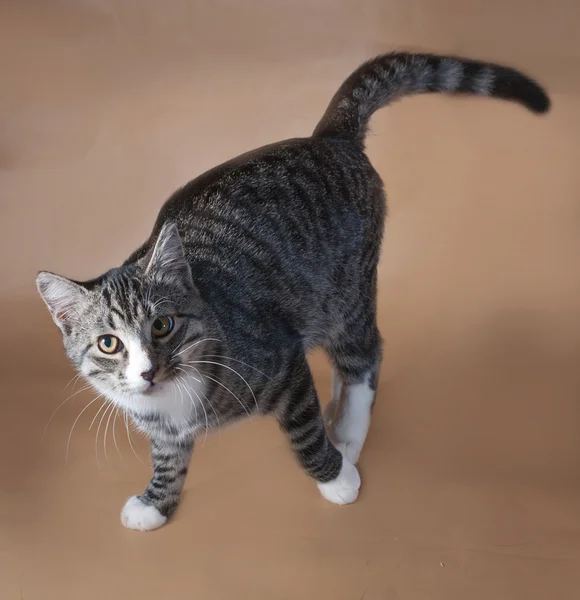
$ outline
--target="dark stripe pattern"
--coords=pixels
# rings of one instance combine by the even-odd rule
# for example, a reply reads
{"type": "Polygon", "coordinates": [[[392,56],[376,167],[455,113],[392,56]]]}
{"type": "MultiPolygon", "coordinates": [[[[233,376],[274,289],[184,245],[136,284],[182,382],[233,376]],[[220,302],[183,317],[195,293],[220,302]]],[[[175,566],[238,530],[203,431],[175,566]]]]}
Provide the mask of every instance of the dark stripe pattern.
{"type": "Polygon", "coordinates": [[[140,497],[143,503],[154,505],[164,517],[170,517],[177,508],[187,473],[190,460],[193,449],[193,440],[188,440],[181,443],[163,443],[153,438],[151,448],[151,452],[154,474],[144,493],[140,497]]]}
{"type": "Polygon", "coordinates": [[[250,152],[209,171],[176,191],[162,207],[150,238],[122,265],[89,282],[71,282],[45,273],[39,280],[39,288],[62,332],[67,353],[89,380],[115,400],[131,393],[125,372],[129,358],[127,346],[113,357],[97,352],[95,337],[112,330],[138,338],[154,365],[158,365],[192,411],[180,421],[159,413],[146,400],[132,404],[129,413],[139,428],[151,437],[154,476],[140,500],[156,507],[165,517],[172,514],[179,501],[195,438],[208,430],[256,413],[275,416],[289,440],[295,456],[306,472],[319,482],[331,482],[340,473],[343,456],[329,441],[305,355],[314,347],[325,348],[344,386],[368,380],[375,389],[381,358],[381,341],[376,322],[377,272],[386,208],[382,181],[364,153],[364,138],[372,112],[398,98],[413,93],[436,92],[480,94],[516,100],[536,112],[545,112],[550,104],[543,90],[529,78],[510,68],[457,58],[401,53],[381,56],[361,66],[341,86],[311,138],[287,140],[250,152]],[[174,315],[179,325],[164,342],[145,333],[155,315],[174,315]],[[205,384],[201,394],[183,386],[184,374],[201,378],[205,384]]]}
{"type": "Polygon", "coordinates": [[[341,86],[332,100],[325,114],[315,130],[314,135],[320,137],[345,137],[363,144],[370,118],[375,111],[404,96],[425,93],[469,94],[502,98],[520,103],[535,113],[546,113],[550,106],[550,101],[544,90],[532,79],[515,69],[495,64],[455,57],[429,54],[391,53],[372,59],[357,69],[341,86]]]}

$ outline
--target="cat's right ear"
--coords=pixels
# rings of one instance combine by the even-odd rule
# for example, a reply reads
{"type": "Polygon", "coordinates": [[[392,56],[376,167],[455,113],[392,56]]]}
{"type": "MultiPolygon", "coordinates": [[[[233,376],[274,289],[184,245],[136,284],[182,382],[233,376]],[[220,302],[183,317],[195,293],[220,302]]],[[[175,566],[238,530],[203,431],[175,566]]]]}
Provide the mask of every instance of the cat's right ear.
{"type": "Polygon", "coordinates": [[[177,227],[173,224],[165,223],[160,231],[155,245],[146,259],[146,264],[145,273],[150,274],[161,282],[170,282],[185,285],[189,288],[193,288],[193,282],[190,269],[185,256],[183,247],[177,227]]]}
{"type": "Polygon", "coordinates": [[[40,295],[46,304],[51,315],[54,321],[61,330],[68,333],[74,326],[79,324],[80,320],[81,307],[87,296],[87,290],[77,283],[55,274],[48,272],[40,272],[36,279],[36,284],[40,295]]]}

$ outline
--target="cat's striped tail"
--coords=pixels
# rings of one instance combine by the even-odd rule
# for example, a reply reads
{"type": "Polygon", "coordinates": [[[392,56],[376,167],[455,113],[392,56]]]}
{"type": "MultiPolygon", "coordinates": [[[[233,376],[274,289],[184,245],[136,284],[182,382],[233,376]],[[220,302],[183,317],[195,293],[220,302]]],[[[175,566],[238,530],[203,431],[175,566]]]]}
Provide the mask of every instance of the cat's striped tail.
{"type": "Polygon", "coordinates": [[[518,102],[536,113],[546,113],[550,106],[550,101],[545,91],[532,79],[514,69],[490,63],[454,57],[429,54],[392,53],[377,57],[365,63],[352,73],[335,94],[314,132],[314,137],[334,137],[351,139],[363,144],[369,121],[375,111],[406,95],[434,92],[454,94],[470,94],[501,98],[518,102]]]}

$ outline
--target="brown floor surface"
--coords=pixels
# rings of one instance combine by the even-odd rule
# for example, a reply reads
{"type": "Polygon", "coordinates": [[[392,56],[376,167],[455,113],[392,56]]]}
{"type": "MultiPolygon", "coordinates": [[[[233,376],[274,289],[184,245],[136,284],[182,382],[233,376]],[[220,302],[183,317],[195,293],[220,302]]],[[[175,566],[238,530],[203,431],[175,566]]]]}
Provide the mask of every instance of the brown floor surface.
{"type": "MultiPolygon", "coordinates": [[[[0,406],[0,599],[79,600],[136,598],[398,600],[580,599],[580,46],[577,41],[580,5],[571,1],[400,0],[257,2],[51,1],[4,2],[0,9],[0,219],[2,400],[0,406]],[[387,349],[372,428],[361,461],[364,488],[357,503],[347,508],[326,504],[295,464],[282,436],[272,421],[254,421],[210,436],[194,457],[183,505],[171,525],[146,535],[122,529],[118,514],[126,497],[143,489],[150,471],[131,453],[122,422],[109,429],[90,427],[96,403],[76,423],[65,466],[66,443],[74,420],[93,395],[81,392],[57,412],[40,441],[49,416],[73,388],[62,389],[73,374],[63,358],[58,335],[33,288],[34,275],[40,267],[87,279],[118,263],[147,236],[159,206],[174,188],[207,168],[242,151],[275,140],[309,133],[341,80],[364,58],[397,47],[453,52],[518,65],[545,83],[554,100],[553,113],[540,119],[513,105],[484,99],[412,98],[380,113],[374,121],[368,152],[387,183],[390,211],[381,270],[381,325],[387,349]]],[[[329,396],[329,370],[319,356],[313,362],[323,398],[329,396]]],[[[146,462],[146,442],[133,437],[138,455],[146,462]]]]}

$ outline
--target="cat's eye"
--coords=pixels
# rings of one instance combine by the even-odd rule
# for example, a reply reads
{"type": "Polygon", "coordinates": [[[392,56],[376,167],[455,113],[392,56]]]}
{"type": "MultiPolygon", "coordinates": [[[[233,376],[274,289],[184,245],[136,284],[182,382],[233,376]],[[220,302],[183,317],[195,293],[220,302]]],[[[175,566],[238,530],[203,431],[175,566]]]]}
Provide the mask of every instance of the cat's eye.
{"type": "Polygon", "coordinates": [[[111,335],[103,335],[98,338],[97,344],[100,351],[106,354],[114,354],[119,352],[123,347],[121,340],[115,336],[111,335]]]}
{"type": "Polygon", "coordinates": [[[169,316],[159,316],[154,319],[151,327],[152,335],[155,337],[159,338],[163,337],[167,335],[173,330],[174,324],[174,319],[169,316]]]}

